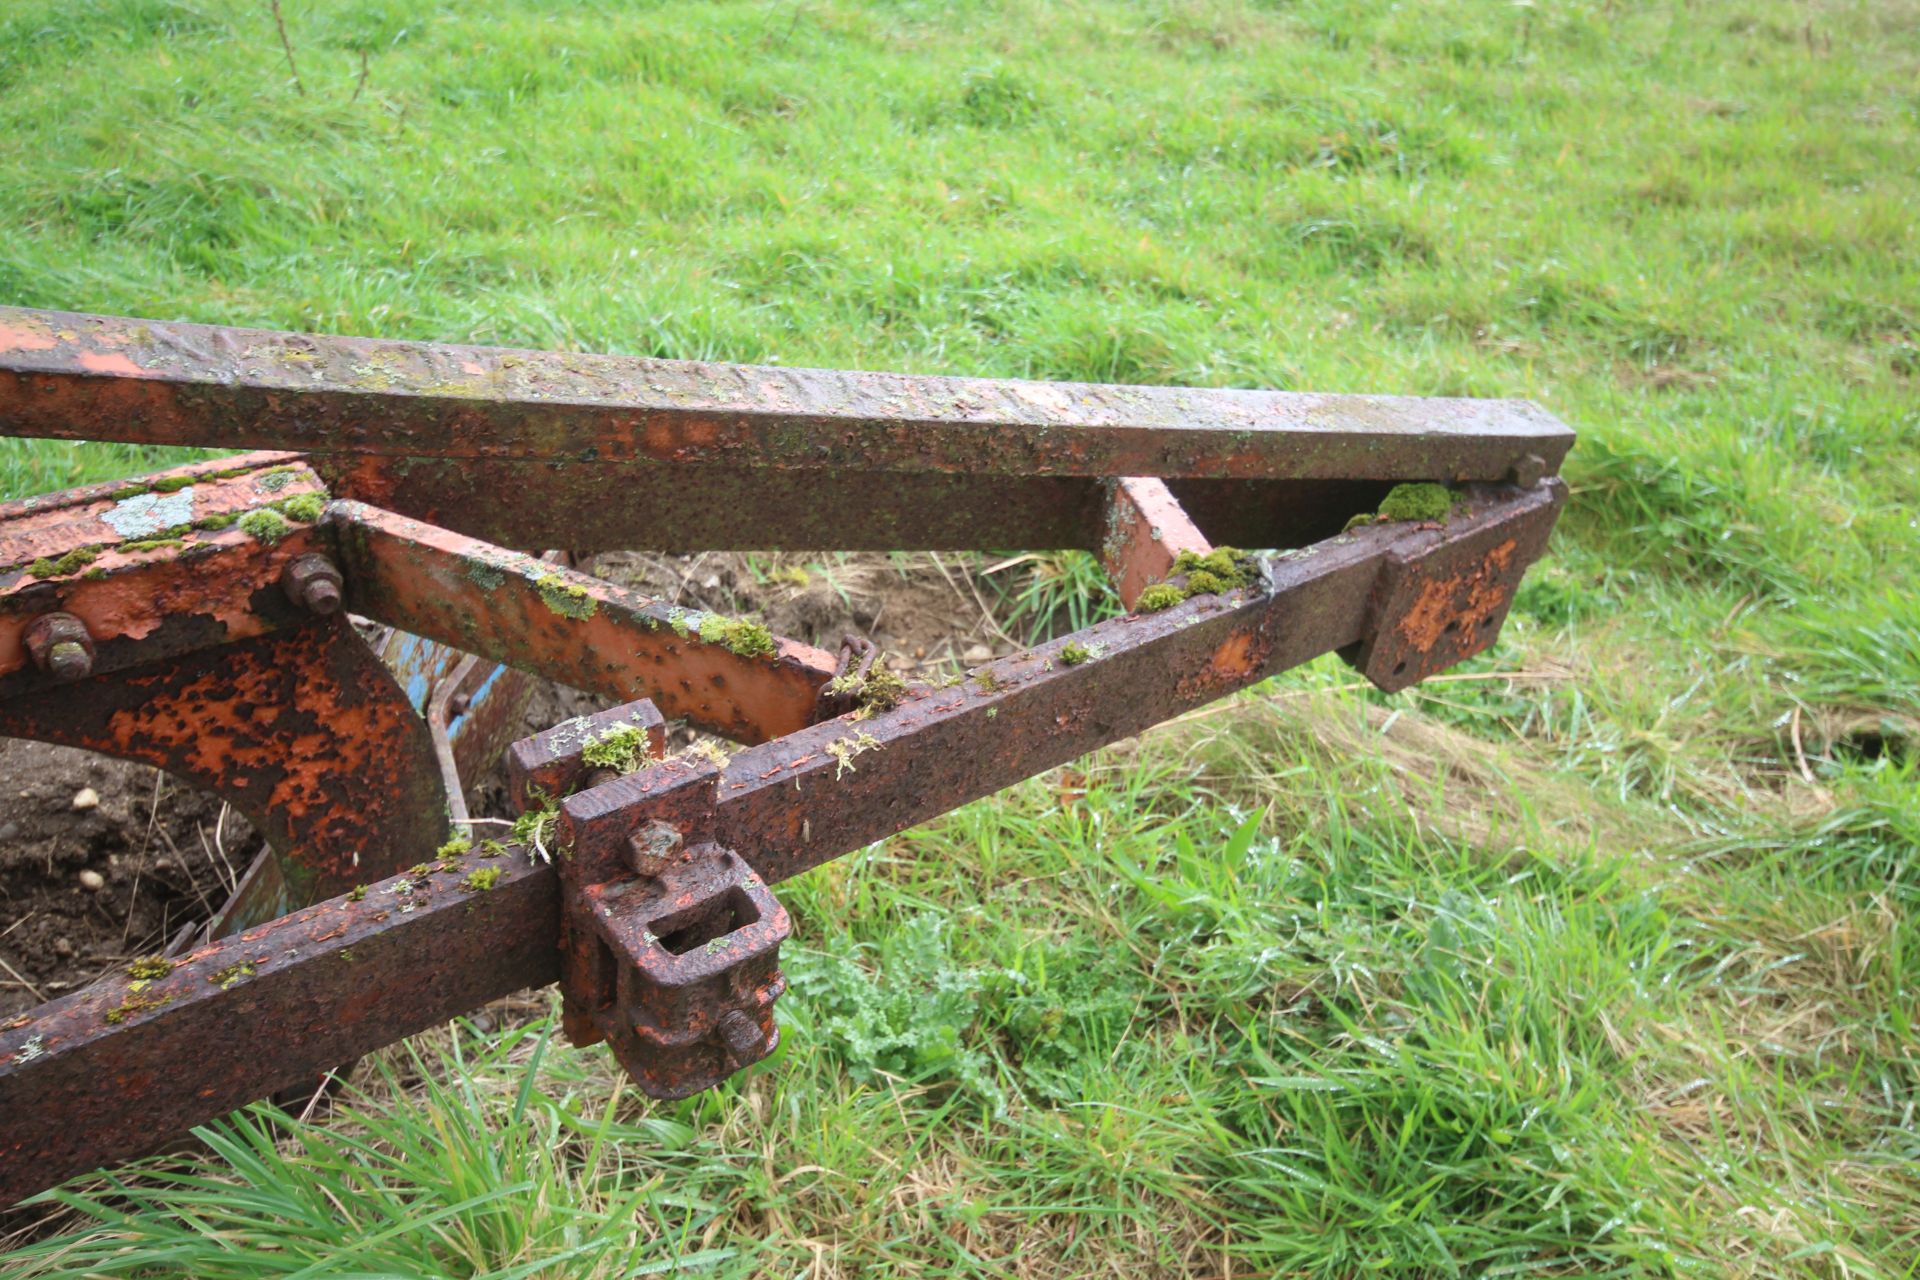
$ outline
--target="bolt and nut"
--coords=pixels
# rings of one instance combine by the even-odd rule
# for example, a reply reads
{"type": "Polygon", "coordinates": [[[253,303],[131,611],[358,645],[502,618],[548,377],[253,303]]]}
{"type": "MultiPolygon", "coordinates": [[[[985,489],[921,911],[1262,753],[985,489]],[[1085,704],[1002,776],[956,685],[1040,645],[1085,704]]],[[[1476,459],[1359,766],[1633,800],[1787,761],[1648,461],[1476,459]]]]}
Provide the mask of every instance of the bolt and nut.
{"type": "Polygon", "coordinates": [[[282,574],[282,586],[288,598],[299,608],[321,616],[331,615],[340,609],[344,598],[344,583],[340,570],[327,556],[309,552],[289,562],[282,574]]]}
{"type": "Polygon", "coordinates": [[[91,674],[95,657],[94,643],[84,623],[72,614],[57,612],[43,615],[30,624],[24,641],[31,658],[37,667],[58,682],[67,683],[82,679],[91,674]]]}
{"type": "Polygon", "coordinates": [[[756,1058],[765,1050],[767,1038],[759,1023],[744,1011],[736,1009],[728,1011],[719,1021],[717,1027],[722,1042],[735,1060],[743,1063],[756,1058]]]}
{"type": "Polygon", "coordinates": [[[654,819],[630,836],[628,848],[629,863],[639,875],[651,878],[658,878],[670,867],[682,844],[682,833],[669,823],[654,819]]]}

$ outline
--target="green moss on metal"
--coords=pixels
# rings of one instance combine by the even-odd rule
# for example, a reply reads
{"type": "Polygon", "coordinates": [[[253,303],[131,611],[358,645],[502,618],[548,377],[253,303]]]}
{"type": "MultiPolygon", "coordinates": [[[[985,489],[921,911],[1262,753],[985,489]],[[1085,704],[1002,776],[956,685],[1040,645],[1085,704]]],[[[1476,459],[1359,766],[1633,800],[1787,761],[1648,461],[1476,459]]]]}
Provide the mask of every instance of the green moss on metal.
{"type": "Polygon", "coordinates": [[[466,853],[472,849],[472,842],[471,835],[457,833],[436,849],[436,856],[440,858],[448,858],[457,857],[466,853]]]}
{"type": "Polygon", "coordinates": [[[581,755],[583,762],[597,768],[612,769],[622,774],[630,773],[640,767],[647,755],[648,742],[646,731],[635,725],[622,724],[610,727],[584,744],[581,755]]]}
{"type": "Polygon", "coordinates": [[[129,978],[140,981],[151,981],[168,976],[173,970],[173,963],[164,957],[156,954],[138,958],[127,965],[126,973],[129,978]]]}
{"type": "Polygon", "coordinates": [[[1444,485],[1429,482],[1396,485],[1381,502],[1378,511],[1378,518],[1383,521],[1434,521],[1443,519],[1450,513],[1455,501],[1455,494],[1444,485]]]}
{"type": "Polygon", "coordinates": [[[217,985],[223,990],[227,990],[239,982],[255,975],[255,966],[249,962],[241,961],[218,970],[208,976],[208,981],[217,985]]]}
{"type": "Polygon", "coordinates": [[[886,665],[882,658],[877,658],[864,678],[853,672],[830,680],[823,691],[832,697],[851,696],[856,699],[856,720],[899,706],[909,691],[906,682],[886,665]]]}
{"type": "Polygon", "coordinates": [[[569,583],[562,575],[549,573],[536,580],[535,586],[547,608],[556,614],[574,620],[585,620],[597,614],[598,603],[583,585],[569,583]]]}
{"type": "Polygon", "coordinates": [[[326,494],[321,492],[307,492],[284,500],[276,504],[277,509],[292,519],[304,523],[313,523],[319,519],[325,508],[328,499],[326,494]]]}
{"type": "Polygon", "coordinates": [[[471,891],[480,892],[490,891],[497,885],[503,873],[500,867],[478,868],[468,874],[462,886],[471,891]]]}
{"type": "Polygon", "coordinates": [[[1145,588],[1137,599],[1135,607],[1137,612],[1144,613],[1161,611],[1179,604],[1185,597],[1185,593],[1180,588],[1169,583],[1156,583],[1145,588]]]}
{"type": "Polygon", "coordinates": [[[749,658],[771,656],[776,650],[776,644],[770,631],[763,625],[739,619],[730,619],[711,613],[703,617],[698,633],[703,642],[720,645],[738,656],[749,658]]]}
{"type": "Polygon", "coordinates": [[[249,511],[238,520],[238,527],[245,533],[263,543],[270,545],[278,543],[291,532],[291,528],[279,512],[268,509],[249,511]]]}
{"type": "Polygon", "coordinates": [[[111,1025],[118,1025],[136,1014],[160,1008],[169,1003],[172,997],[168,995],[149,997],[129,995],[119,1006],[105,1013],[105,1021],[111,1025]]]}
{"type": "Polygon", "coordinates": [[[27,568],[27,573],[36,578],[44,579],[77,573],[88,566],[100,556],[101,549],[98,545],[72,549],[57,559],[43,557],[32,562],[27,568]]]}
{"type": "Polygon", "coordinates": [[[1068,666],[1075,666],[1097,659],[1104,654],[1104,645],[1083,645],[1077,642],[1069,642],[1059,651],[1059,657],[1062,663],[1068,666]]]}

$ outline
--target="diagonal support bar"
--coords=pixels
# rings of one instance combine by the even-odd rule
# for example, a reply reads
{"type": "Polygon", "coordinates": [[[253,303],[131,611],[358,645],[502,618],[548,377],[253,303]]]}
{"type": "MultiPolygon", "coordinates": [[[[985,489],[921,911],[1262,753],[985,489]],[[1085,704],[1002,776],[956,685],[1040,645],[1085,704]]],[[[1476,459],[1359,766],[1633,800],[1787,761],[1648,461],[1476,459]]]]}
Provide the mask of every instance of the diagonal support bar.
{"type": "Polygon", "coordinates": [[[796,641],[743,631],[733,620],[662,604],[594,577],[361,504],[343,501],[330,507],[323,522],[335,535],[345,565],[349,607],[394,626],[622,702],[650,697],[664,715],[741,742],[762,742],[812,723],[819,690],[836,672],[834,655],[796,641]]]}

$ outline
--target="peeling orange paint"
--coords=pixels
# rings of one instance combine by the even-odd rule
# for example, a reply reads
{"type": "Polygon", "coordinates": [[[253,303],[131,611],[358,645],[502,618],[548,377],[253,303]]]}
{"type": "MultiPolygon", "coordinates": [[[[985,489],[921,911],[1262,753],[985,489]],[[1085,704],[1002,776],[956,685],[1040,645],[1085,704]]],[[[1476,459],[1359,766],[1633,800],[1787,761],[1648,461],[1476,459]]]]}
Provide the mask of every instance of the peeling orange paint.
{"type": "Polygon", "coordinates": [[[131,377],[149,377],[154,375],[123,354],[111,353],[82,352],[75,359],[80,368],[89,372],[131,377]]]}
{"type": "Polygon", "coordinates": [[[1477,570],[1455,576],[1426,582],[1396,629],[1411,648],[1422,654],[1430,652],[1450,628],[1468,634],[1507,605],[1507,591],[1503,580],[1510,567],[1517,543],[1511,538],[1490,550],[1477,570]]]}
{"type": "Polygon", "coordinates": [[[57,345],[56,340],[50,335],[17,325],[0,324],[0,352],[33,351],[53,350],[57,345]]]}

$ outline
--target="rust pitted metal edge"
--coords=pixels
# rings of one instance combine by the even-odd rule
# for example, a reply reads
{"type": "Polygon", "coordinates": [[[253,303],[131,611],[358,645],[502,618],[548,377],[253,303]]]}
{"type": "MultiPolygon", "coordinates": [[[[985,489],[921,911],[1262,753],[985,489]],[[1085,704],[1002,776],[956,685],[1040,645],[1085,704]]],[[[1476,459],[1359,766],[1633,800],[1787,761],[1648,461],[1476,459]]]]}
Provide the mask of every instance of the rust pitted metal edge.
{"type": "Polygon", "coordinates": [[[1549,414],[1528,402],[1032,382],[742,366],[307,335],[0,307],[0,433],[31,436],[443,457],[501,458],[1026,475],[1481,480],[1556,470],[1573,434],[1549,414]]]}
{"type": "Polygon", "coordinates": [[[738,621],[663,604],[600,579],[359,503],[342,501],[329,507],[324,523],[338,535],[351,609],[413,633],[622,702],[651,698],[663,715],[739,741],[760,742],[811,723],[819,689],[835,672],[834,656],[796,641],[760,633],[762,652],[735,652],[753,638],[728,629],[738,621]],[[709,623],[717,621],[726,639],[702,639],[709,623]]]}
{"type": "Polygon", "coordinates": [[[514,991],[550,983],[557,975],[558,880],[551,867],[530,862],[523,848],[511,847],[501,857],[460,857],[452,868],[371,883],[360,898],[338,897],[202,948],[183,959],[166,977],[141,984],[119,973],[84,992],[38,1008],[0,1030],[0,1204],[104,1164],[138,1156],[197,1124],[514,991]],[[487,889],[469,887],[469,878],[490,869],[498,872],[487,889]]]}

